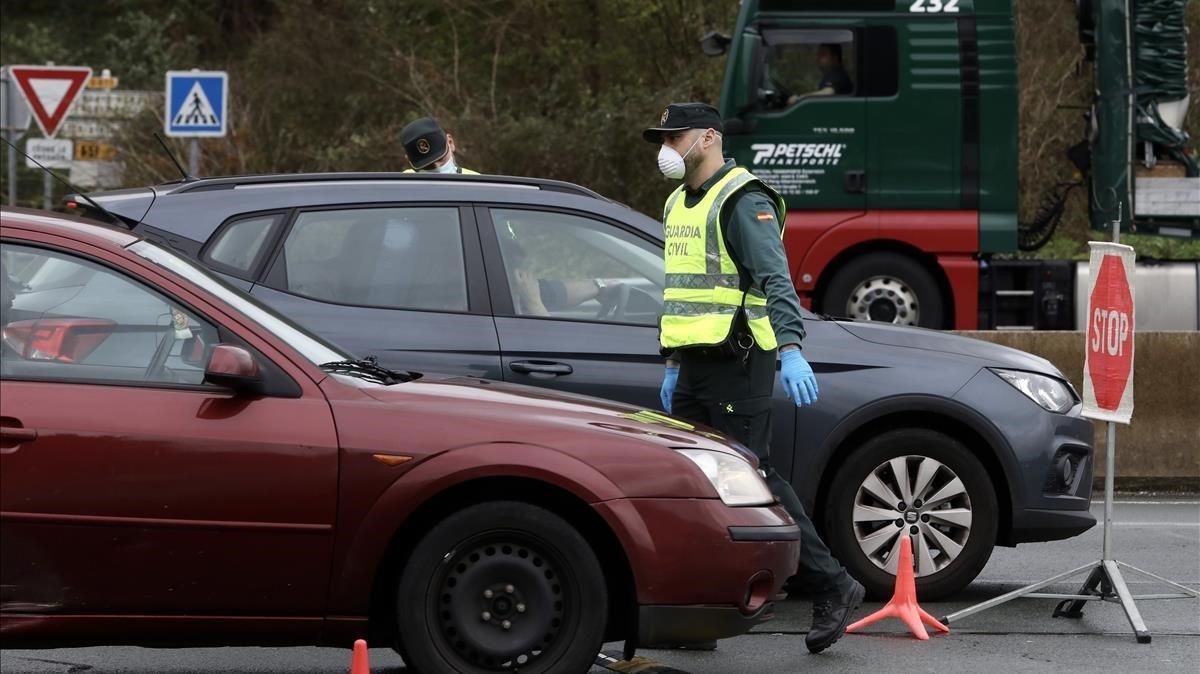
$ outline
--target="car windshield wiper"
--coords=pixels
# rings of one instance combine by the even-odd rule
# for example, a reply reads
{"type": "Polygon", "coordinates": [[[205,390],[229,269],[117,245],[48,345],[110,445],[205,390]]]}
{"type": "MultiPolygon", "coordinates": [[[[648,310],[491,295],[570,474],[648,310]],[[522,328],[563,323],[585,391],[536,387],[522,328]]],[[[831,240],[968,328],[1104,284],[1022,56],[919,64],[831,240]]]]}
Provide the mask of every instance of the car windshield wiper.
{"type": "Polygon", "coordinates": [[[391,370],[379,365],[376,356],[368,356],[361,359],[325,362],[319,366],[324,371],[348,374],[371,380],[385,385],[389,385],[411,381],[413,378],[410,374],[391,370]]]}

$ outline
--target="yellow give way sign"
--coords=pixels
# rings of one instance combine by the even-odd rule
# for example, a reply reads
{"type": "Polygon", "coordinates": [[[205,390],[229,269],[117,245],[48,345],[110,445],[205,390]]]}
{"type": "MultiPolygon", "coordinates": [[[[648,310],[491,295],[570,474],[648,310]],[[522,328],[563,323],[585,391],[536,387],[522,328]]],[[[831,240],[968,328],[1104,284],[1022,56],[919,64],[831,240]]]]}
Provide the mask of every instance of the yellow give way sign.
{"type": "Polygon", "coordinates": [[[117,152],[116,148],[109,144],[97,141],[78,140],[75,143],[74,159],[78,161],[107,161],[115,159],[117,152]]]}

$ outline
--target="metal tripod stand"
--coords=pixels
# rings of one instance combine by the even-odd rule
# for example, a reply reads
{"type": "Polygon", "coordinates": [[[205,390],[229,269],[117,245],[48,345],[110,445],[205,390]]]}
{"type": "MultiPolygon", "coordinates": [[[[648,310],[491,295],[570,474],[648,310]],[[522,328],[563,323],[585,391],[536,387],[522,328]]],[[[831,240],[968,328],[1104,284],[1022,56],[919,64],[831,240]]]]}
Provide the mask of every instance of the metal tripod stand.
{"type": "Polygon", "coordinates": [[[1114,559],[1112,553],[1112,519],[1115,464],[1115,423],[1110,421],[1107,428],[1108,436],[1105,478],[1105,495],[1103,533],[1103,557],[1099,560],[945,616],[940,620],[946,624],[957,622],[963,618],[1000,605],[1020,597],[1055,599],[1061,600],[1053,612],[1054,617],[1080,618],[1086,601],[1102,601],[1119,602],[1124,610],[1138,643],[1151,643],[1151,635],[1144,622],[1134,600],[1200,598],[1199,592],[1114,559]],[[1180,592],[1166,594],[1132,595],[1122,576],[1120,567],[1158,581],[1180,592]],[[1086,571],[1091,572],[1077,594],[1038,593],[1042,588],[1081,574],[1086,571]]]}

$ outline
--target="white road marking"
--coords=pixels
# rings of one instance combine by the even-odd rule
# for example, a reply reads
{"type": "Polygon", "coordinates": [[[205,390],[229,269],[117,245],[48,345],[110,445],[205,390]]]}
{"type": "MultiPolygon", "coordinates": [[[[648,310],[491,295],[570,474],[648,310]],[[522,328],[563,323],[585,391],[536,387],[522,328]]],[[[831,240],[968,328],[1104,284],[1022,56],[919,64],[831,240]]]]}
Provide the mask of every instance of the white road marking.
{"type": "MultiPolygon", "coordinates": [[[[1200,506],[1200,501],[1113,501],[1114,505],[1195,505],[1200,506]]],[[[1102,498],[1092,504],[1093,506],[1098,505],[1103,505],[1103,500],[1102,498]]]]}
{"type": "Polygon", "coordinates": [[[1129,526],[1152,527],[1187,527],[1200,528],[1200,522],[1190,523],[1192,522],[1133,522],[1115,521],[1111,524],[1115,526],[1129,526]]]}

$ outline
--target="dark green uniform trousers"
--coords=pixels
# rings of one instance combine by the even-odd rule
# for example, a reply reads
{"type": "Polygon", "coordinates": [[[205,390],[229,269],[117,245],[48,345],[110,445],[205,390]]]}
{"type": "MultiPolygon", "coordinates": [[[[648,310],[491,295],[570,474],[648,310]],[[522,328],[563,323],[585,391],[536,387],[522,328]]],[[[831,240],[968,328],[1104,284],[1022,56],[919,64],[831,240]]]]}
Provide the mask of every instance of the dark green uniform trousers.
{"type": "Polygon", "coordinates": [[[758,456],[769,487],[801,529],[801,556],[797,576],[793,579],[804,593],[816,596],[842,590],[850,581],[849,576],[821,539],[789,482],[775,471],[770,462],[769,449],[771,434],[771,404],[776,370],[777,352],[751,348],[731,357],[703,349],[681,349],[674,357],[680,360],[679,379],[672,398],[672,416],[710,426],[744,444],[758,456]]]}

